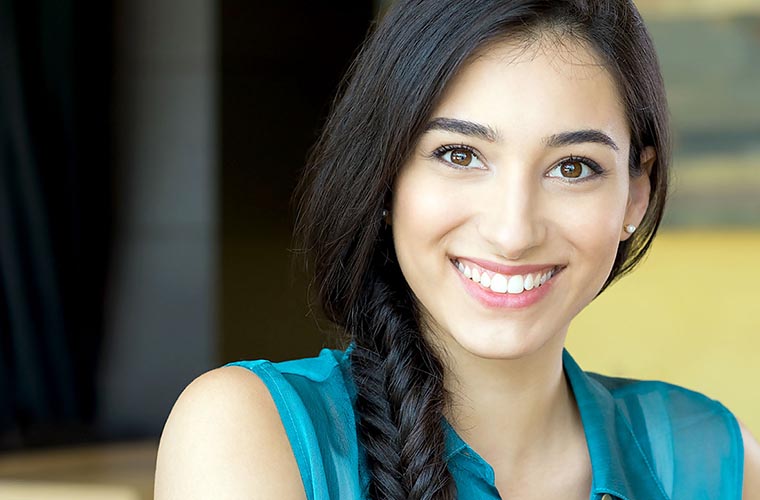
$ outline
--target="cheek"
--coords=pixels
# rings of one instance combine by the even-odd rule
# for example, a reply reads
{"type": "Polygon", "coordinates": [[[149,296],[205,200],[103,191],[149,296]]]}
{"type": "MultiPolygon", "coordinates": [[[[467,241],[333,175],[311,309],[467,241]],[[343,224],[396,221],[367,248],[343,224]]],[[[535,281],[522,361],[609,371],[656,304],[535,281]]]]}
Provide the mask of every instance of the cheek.
{"type": "Polygon", "coordinates": [[[394,239],[398,252],[403,252],[403,248],[411,248],[441,241],[447,233],[460,224],[465,215],[467,205],[458,193],[435,179],[414,172],[410,172],[399,177],[395,188],[392,208],[393,214],[392,219],[394,239]]]}
{"type": "Polygon", "coordinates": [[[600,275],[604,275],[605,279],[614,261],[620,241],[620,237],[625,213],[625,198],[615,193],[614,195],[597,198],[579,206],[569,214],[562,226],[566,239],[572,242],[577,253],[584,255],[584,264],[590,268],[597,268],[600,275]]]}

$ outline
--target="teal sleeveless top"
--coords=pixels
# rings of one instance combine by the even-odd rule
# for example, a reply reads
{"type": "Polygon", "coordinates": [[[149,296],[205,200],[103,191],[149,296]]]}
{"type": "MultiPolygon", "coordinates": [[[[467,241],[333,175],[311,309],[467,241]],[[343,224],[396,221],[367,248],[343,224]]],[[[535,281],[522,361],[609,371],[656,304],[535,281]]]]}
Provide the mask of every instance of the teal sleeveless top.
{"type": "MultiPolygon", "coordinates": [[[[733,415],[720,403],[687,389],[661,382],[612,378],[582,371],[566,350],[563,355],[564,370],[577,402],[585,432],[592,466],[592,500],[599,500],[606,494],[618,500],[741,500],[744,452],[739,426],[733,415]]],[[[230,363],[246,368],[259,376],[269,389],[280,415],[300,471],[307,498],[311,500],[367,499],[369,478],[361,446],[358,442],[353,404],[355,389],[350,376],[349,351],[323,349],[318,357],[275,363],[263,360],[230,363]]],[[[461,500],[499,499],[493,470],[445,421],[446,457],[461,500]]]]}

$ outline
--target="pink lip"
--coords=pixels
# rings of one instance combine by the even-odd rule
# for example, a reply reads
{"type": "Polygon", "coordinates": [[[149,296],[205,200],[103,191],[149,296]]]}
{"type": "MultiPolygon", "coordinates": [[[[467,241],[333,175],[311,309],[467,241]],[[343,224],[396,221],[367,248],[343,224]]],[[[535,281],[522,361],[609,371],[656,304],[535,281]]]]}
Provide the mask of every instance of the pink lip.
{"type": "MultiPolygon", "coordinates": [[[[493,309],[522,309],[530,307],[546,296],[553,286],[558,275],[557,274],[547,281],[541,286],[528,291],[524,291],[520,294],[498,293],[485,288],[466,277],[457,269],[455,264],[452,261],[452,269],[459,277],[462,282],[467,293],[483,306],[493,309]]],[[[501,269],[512,269],[512,275],[517,274],[524,274],[545,269],[553,266],[519,266],[513,267],[505,266],[501,266],[501,269]],[[520,272],[514,272],[515,269],[520,272]]],[[[490,267],[482,266],[481,261],[466,259],[478,264],[487,269],[491,270],[490,267]]],[[[501,273],[504,271],[497,271],[501,273]]]]}
{"type": "Polygon", "coordinates": [[[465,264],[469,262],[473,263],[482,268],[487,270],[507,276],[524,275],[542,271],[546,271],[557,266],[554,264],[541,264],[533,265],[509,266],[481,259],[466,257],[456,257],[456,260],[465,264]]]}

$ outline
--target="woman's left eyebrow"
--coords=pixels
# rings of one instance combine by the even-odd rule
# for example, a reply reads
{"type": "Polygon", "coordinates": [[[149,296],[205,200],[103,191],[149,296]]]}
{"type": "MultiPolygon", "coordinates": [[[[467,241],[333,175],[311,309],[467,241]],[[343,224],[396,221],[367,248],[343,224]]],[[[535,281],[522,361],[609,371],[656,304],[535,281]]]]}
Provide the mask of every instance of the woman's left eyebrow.
{"type": "Polygon", "coordinates": [[[619,147],[611,137],[600,130],[592,129],[563,132],[558,134],[554,134],[544,139],[545,144],[550,147],[559,147],[578,144],[589,143],[596,143],[606,145],[616,151],[619,151],[619,147]]]}

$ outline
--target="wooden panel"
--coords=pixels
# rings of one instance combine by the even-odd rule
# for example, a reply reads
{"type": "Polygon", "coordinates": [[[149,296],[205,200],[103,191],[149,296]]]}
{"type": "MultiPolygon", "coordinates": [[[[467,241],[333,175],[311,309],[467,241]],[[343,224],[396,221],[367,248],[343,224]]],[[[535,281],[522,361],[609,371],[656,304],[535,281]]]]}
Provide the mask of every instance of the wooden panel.
{"type": "Polygon", "coordinates": [[[104,486],[69,484],[43,483],[0,480],[0,498],[7,500],[134,500],[144,500],[150,497],[143,496],[133,488],[121,486],[104,486]]]}
{"type": "Polygon", "coordinates": [[[46,450],[39,450],[11,453],[0,456],[0,498],[9,500],[20,499],[26,500],[47,499],[64,500],[70,498],[80,500],[96,499],[101,500],[148,500],[152,498],[157,442],[148,442],[115,444],[46,450]]]}

